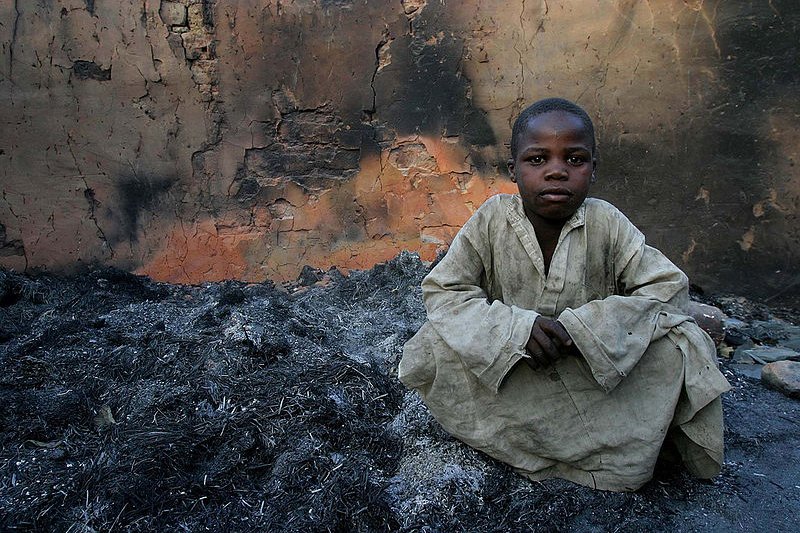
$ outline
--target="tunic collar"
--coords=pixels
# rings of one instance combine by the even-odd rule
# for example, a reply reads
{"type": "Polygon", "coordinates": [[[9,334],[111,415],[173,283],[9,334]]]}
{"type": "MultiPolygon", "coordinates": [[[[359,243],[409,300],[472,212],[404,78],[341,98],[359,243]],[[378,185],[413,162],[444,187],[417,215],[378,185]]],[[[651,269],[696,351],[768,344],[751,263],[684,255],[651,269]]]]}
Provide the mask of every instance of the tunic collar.
{"type": "MultiPolygon", "coordinates": [[[[537,270],[542,278],[546,278],[543,256],[536,237],[534,228],[524,212],[521,197],[517,194],[507,196],[506,209],[507,218],[537,270]]],[[[560,233],[557,248],[569,233],[574,229],[585,224],[586,199],[582,204],[565,224],[560,233]]]]}

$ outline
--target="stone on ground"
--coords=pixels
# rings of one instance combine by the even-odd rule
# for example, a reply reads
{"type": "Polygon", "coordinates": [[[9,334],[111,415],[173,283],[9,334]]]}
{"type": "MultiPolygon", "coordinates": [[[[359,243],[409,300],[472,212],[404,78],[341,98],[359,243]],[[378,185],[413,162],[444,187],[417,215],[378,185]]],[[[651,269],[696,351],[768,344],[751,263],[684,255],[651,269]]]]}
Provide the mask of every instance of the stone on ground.
{"type": "Polygon", "coordinates": [[[754,380],[761,380],[762,370],[763,366],[754,364],[740,364],[734,363],[729,365],[736,373],[742,376],[745,376],[754,380]]]}
{"type": "Polygon", "coordinates": [[[762,346],[756,346],[751,348],[740,350],[741,354],[749,357],[758,363],[769,363],[786,360],[800,360],[800,353],[794,350],[782,347],[762,346]]]}
{"type": "Polygon", "coordinates": [[[731,356],[731,361],[738,364],[752,364],[755,362],[753,358],[745,352],[752,349],[756,346],[749,338],[746,342],[736,347],[731,356]]]}
{"type": "Polygon", "coordinates": [[[689,313],[695,320],[700,327],[709,335],[717,346],[725,337],[723,325],[723,320],[727,317],[719,308],[694,301],[690,301],[689,306],[689,313]]]}
{"type": "Polygon", "coordinates": [[[762,369],[761,378],[763,383],[767,386],[777,390],[791,397],[800,399],[800,362],[790,361],[778,361],[765,365],[762,369]]]}

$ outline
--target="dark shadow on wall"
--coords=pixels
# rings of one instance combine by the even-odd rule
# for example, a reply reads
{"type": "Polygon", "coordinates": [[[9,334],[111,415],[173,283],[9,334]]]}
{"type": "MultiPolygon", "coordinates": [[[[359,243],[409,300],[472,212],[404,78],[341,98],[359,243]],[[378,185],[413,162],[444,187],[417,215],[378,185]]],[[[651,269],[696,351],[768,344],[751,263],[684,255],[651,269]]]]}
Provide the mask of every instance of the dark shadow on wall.
{"type": "Polygon", "coordinates": [[[693,281],[716,292],[731,292],[790,305],[800,303],[800,277],[795,266],[800,263],[799,197],[779,199],[787,209],[776,210],[767,202],[762,212],[753,207],[791,180],[791,176],[776,174],[780,161],[788,157],[768,134],[768,119],[773,114],[800,117],[800,106],[794,96],[800,92],[800,13],[787,1],[766,4],[720,3],[717,17],[716,38],[720,53],[717,89],[698,98],[674,125],[656,124],[650,139],[664,139],[655,145],[612,131],[599,131],[599,137],[611,146],[601,153],[600,179],[594,192],[619,205],[648,235],[648,239],[686,269],[693,281]]]}
{"type": "MultiPolygon", "coordinates": [[[[723,223],[730,231],[731,238],[725,247],[703,258],[705,263],[715,265],[719,276],[731,290],[779,303],[800,303],[800,281],[796,267],[800,262],[800,230],[797,226],[798,197],[780,199],[790,205],[785,214],[766,206],[763,215],[755,206],[791,180],[789,175],[775,175],[786,156],[782,149],[769,135],[769,117],[776,115],[789,115],[797,123],[800,111],[796,96],[800,90],[800,14],[795,3],[784,0],[765,3],[721,3],[716,32],[721,58],[719,71],[721,79],[713,107],[707,111],[708,141],[715,157],[714,164],[706,164],[705,173],[716,176],[721,202],[712,206],[724,216],[723,223]],[[738,211],[725,206],[725,191],[740,191],[740,202],[738,211]],[[752,230],[753,242],[749,244],[744,234],[752,230]]],[[[715,232],[709,231],[710,240],[715,240],[715,232]]]]}

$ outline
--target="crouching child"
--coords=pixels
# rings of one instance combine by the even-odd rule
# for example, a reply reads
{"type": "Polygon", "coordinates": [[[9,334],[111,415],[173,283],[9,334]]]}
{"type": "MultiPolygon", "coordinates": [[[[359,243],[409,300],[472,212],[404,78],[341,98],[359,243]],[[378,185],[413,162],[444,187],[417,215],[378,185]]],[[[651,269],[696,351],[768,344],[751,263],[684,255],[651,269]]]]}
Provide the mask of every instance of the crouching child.
{"type": "Polygon", "coordinates": [[[509,171],[520,193],[494,196],[485,202],[459,231],[446,255],[421,283],[428,321],[405,346],[398,373],[405,386],[417,390],[436,419],[450,434],[536,480],[558,477],[597,489],[633,491],[651,479],[661,449],[672,449],[693,475],[707,479],[719,473],[723,460],[723,431],[720,395],[730,387],[717,368],[714,343],[688,315],[688,281],[686,275],[657,250],[647,245],[643,234],[612,204],[587,196],[595,175],[595,135],[591,120],[582,108],[564,99],[545,99],[525,109],[513,125],[509,171]]]}

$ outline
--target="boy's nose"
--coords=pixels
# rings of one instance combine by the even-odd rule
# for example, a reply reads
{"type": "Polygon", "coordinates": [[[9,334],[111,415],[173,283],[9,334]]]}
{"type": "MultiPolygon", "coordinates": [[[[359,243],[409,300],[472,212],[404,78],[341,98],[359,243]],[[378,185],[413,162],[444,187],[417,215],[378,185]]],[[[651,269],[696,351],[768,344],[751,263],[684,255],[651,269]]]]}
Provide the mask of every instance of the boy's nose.
{"type": "Polygon", "coordinates": [[[557,179],[562,180],[568,178],[568,174],[567,169],[562,164],[556,164],[549,168],[545,174],[545,179],[557,179]]]}

